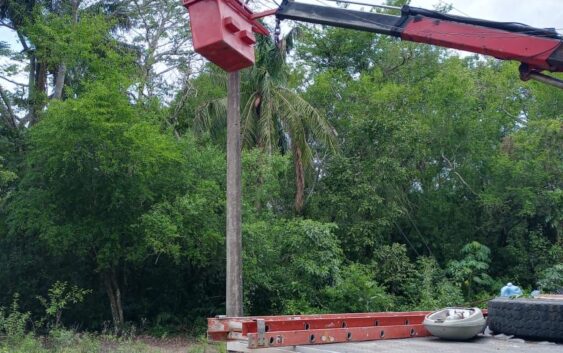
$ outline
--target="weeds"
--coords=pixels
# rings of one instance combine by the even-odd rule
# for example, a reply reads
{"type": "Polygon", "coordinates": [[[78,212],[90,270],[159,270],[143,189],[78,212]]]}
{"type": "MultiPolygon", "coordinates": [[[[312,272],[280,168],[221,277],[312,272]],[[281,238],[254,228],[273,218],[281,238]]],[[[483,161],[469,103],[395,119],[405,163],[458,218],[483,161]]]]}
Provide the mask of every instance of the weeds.
{"type": "Polygon", "coordinates": [[[0,308],[0,332],[5,335],[6,341],[19,341],[23,339],[26,331],[26,327],[31,315],[29,312],[21,312],[19,306],[19,294],[16,294],[8,311],[4,308],[0,308]]]}

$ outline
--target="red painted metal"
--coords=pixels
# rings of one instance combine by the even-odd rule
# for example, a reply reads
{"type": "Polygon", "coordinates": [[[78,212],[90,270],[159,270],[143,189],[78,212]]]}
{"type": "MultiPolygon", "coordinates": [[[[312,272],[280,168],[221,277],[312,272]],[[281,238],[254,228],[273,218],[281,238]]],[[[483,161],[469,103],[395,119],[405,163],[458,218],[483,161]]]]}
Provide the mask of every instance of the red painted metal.
{"type": "Polygon", "coordinates": [[[343,328],[290,331],[266,332],[264,342],[261,346],[259,342],[259,333],[248,333],[248,348],[275,347],[314,344],[323,344],[345,342],[365,341],[385,339],[395,339],[426,336],[430,335],[421,323],[417,325],[391,326],[382,326],[343,328]]]}
{"type": "Polygon", "coordinates": [[[253,45],[257,42],[253,32],[268,36],[268,30],[253,17],[253,13],[244,5],[237,0],[184,0],[184,6],[189,10],[194,50],[228,72],[236,71],[253,65],[255,60],[253,45]]]}
{"type": "MultiPolygon", "coordinates": [[[[377,314],[367,314],[362,317],[315,318],[311,319],[303,318],[288,320],[265,320],[266,331],[270,332],[275,331],[289,331],[304,330],[327,329],[352,328],[378,326],[388,326],[421,324],[424,319],[425,314],[407,313],[396,313],[396,315],[384,315],[388,313],[379,313],[377,314]]],[[[257,326],[256,321],[242,322],[242,334],[247,335],[248,333],[257,332],[257,326]]]]}
{"type": "Polygon", "coordinates": [[[430,18],[419,16],[409,21],[405,26],[401,34],[402,39],[415,42],[430,44],[492,56],[504,60],[517,60],[528,65],[535,70],[563,71],[563,67],[554,67],[548,63],[548,58],[561,44],[561,40],[512,32],[468,24],[430,18]]]}
{"type": "Polygon", "coordinates": [[[258,19],[272,15],[273,15],[278,11],[277,7],[276,9],[272,9],[268,10],[258,13],[253,14],[252,17],[254,19],[258,19]]]}
{"type": "Polygon", "coordinates": [[[279,316],[245,317],[217,317],[208,319],[208,339],[217,341],[230,340],[242,340],[247,342],[249,348],[274,347],[293,345],[316,344],[416,337],[429,335],[422,325],[424,318],[429,312],[383,312],[375,313],[334,314],[279,316]]]}

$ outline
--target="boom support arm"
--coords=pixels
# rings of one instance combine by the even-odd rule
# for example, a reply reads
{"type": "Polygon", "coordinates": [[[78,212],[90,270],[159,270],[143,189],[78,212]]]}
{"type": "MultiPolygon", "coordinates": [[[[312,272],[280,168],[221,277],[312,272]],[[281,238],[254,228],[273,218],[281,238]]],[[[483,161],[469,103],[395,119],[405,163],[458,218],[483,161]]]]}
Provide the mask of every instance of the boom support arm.
{"type": "Polygon", "coordinates": [[[539,73],[542,71],[563,72],[563,39],[555,30],[536,28],[521,24],[488,21],[444,14],[438,12],[406,6],[401,9],[401,16],[394,16],[375,13],[355,11],[341,8],[327,7],[295,2],[291,0],[285,0],[275,14],[278,19],[286,19],[365,31],[395,36],[407,41],[429,44],[491,56],[504,60],[515,60],[521,63],[520,73],[523,80],[534,79],[563,88],[563,81],[539,73]]]}

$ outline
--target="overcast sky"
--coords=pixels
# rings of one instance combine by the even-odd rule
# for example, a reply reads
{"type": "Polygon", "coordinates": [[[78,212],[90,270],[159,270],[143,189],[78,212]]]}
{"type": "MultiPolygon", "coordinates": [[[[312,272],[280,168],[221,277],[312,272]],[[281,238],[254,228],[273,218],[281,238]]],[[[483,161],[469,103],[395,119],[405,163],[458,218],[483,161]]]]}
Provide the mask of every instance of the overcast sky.
{"type": "MultiPolygon", "coordinates": [[[[451,14],[466,16],[490,20],[509,22],[521,22],[535,27],[550,28],[557,28],[559,32],[563,33],[563,0],[458,0],[447,0],[445,2],[453,5],[455,9],[451,11],[451,14]]],[[[410,5],[430,9],[440,2],[439,0],[412,0],[410,5]]]]}

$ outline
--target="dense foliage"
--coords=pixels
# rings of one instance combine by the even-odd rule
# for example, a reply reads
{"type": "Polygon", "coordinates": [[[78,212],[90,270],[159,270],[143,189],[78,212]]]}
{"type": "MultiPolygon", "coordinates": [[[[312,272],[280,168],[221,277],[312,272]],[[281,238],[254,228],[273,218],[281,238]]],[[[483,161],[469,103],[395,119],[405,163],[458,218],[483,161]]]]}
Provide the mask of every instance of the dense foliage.
{"type": "MultiPolygon", "coordinates": [[[[563,285],[563,90],[517,80],[517,64],[470,56],[461,57],[438,48],[405,43],[382,36],[331,28],[302,27],[277,48],[269,38],[260,38],[257,66],[243,72],[243,226],[245,306],[247,314],[273,314],[431,309],[447,305],[482,303],[509,281],[524,287],[555,291],[563,285]],[[292,48],[288,57],[279,50],[292,48]]],[[[135,326],[159,334],[172,330],[200,329],[204,318],[224,312],[225,280],[225,75],[189,51],[190,34],[177,22],[188,21],[177,0],[107,1],[6,1],[0,2],[0,17],[18,35],[23,51],[1,44],[0,90],[0,304],[0,332],[17,338],[32,321],[36,330],[59,330],[63,325],[95,330],[135,326]]]]}

